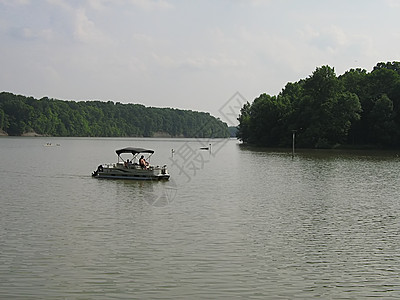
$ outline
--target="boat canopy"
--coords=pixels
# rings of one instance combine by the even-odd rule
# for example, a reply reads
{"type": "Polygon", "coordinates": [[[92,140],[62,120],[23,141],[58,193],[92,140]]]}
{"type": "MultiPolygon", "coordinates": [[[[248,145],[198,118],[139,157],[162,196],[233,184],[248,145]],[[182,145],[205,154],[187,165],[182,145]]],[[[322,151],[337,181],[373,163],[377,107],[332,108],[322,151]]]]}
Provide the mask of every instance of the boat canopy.
{"type": "Polygon", "coordinates": [[[127,147],[122,149],[116,150],[117,155],[119,155],[123,153],[132,153],[132,155],[134,155],[140,153],[149,153],[153,154],[154,152],[154,150],[141,148],[129,147],[127,147]]]}

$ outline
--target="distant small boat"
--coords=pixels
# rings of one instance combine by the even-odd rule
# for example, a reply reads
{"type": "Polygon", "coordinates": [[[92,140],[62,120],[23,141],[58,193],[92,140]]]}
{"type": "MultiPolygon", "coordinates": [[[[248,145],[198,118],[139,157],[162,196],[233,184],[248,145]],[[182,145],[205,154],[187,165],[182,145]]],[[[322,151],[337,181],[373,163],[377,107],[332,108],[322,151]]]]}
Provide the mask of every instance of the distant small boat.
{"type": "Polygon", "coordinates": [[[60,144],[47,143],[42,146],[49,147],[60,146],[60,144]]]}
{"type": "Polygon", "coordinates": [[[208,147],[200,147],[200,150],[210,150],[211,149],[211,145],[210,143],[208,147]]]}
{"type": "Polygon", "coordinates": [[[118,157],[118,162],[109,164],[101,164],[91,175],[96,178],[119,179],[148,180],[168,180],[170,176],[166,165],[162,166],[153,166],[149,164],[150,157],[154,154],[154,150],[141,148],[129,147],[121,149],[115,151],[118,157]],[[139,154],[148,154],[148,156],[140,165],[141,158],[138,160],[139,154]],[[120,154],[132,154],[132,160],[122,158],[120,154]]]}

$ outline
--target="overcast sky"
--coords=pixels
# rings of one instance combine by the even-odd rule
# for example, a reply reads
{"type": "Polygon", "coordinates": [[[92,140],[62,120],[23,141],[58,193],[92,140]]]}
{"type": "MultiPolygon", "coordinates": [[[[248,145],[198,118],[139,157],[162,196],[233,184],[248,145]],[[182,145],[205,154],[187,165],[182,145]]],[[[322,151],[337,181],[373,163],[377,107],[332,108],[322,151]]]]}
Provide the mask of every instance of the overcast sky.
{"type": "Polygon", "coordinates": [[[65,100],[100,100],[127,103],[140,103],[147,106],[168,107],[205,111],[223,119],[219,111],[237,91],[250,102],[263,93],[277,95],[288,82],[294,82],[307,77],[318,67],[325,65],[333,67],[339,76],[349,69],[359,67],[370,71],[379,62],[400,61],[400,0],[139,0],[0,0],[0,90],[37,98],[47,97],[65,100]]]}

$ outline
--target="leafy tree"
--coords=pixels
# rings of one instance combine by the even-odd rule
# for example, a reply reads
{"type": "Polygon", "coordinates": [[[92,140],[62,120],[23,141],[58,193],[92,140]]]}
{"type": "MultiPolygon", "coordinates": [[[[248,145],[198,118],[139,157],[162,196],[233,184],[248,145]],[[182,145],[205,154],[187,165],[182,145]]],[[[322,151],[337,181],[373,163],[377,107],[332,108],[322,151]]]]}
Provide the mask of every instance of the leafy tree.
{"type": "Polygon", "coordinates": [[[0,107],[0,130],[4,130],[7,126],[6,114],[4,112],[0,107]]]}
{"type": "Polygon", "coordinates": [[[369,115],[370,133],[370,140],[375,144],[385,146],[391,146],[397,143],[398,133],[396,129],[396,125],[394,119],[394,110],[393,103],[386,94],[383,94],[375,103],[369,115]]]}
{"type": "Polygon", "coordinates": [[[337,78],[333,68],[326,66],[319,67],[307,78],[294,83],[288,83],[280,94],[276,97],[263,94],[251,103],[244,104],[239,115],[238,137],[245,143],[258,144],[269,146],[290,146],[291,130],[297,130],[297,145],[301,147],[318,148],[327,148],[342,144],[362,145],[367,144],[386,147],[400,147],[400,77],[399,73],[400,62],[386,63],[379,63],[370,74],[362,69],[352,69],[337,78]]]}
{"type": "Polygon", "coordinates": [[[206,113],[180,110],[176,109],[147,107],[136,104],[123,104],[110,101],[106,102],[94,101],[79,102],[73,101],[62,101],[45,97],[39,100],[4,92],[0,96],[0,127],[10,135],[19,135],[32,130],[40,134],[56,136],[152,136],[157,132],[164,132],[172,136],[199,137],[229,137],[228,128],[226,124],[206,113]]]}
{"type": "Polygon", "coordinates": [[[253,130],[251,114],[251,104],[248,102],[243,105],[243,106],[240,111],[240,113],[238,119],[239,123],[237,137],[242,141],[246,143],[255,143],[256,141],[252,138],[254,130],[253,130]]]}
{"type": "Polygon", "coordinates": [[[330,147],[336,144],[341,143],[345,140],[352,121],[359,118],[358,114],[361,109],[357,95],[349,93],[344,93],[344,88],[342,84],[335,74],[334,69],[327,66],[319,68],[308,78],[304,81],[303,90],[303,96],[300,101],[301,110],[297,110],[300,115],[301,124],[298,125],[305,130],[299,134],[299,141],[300,145],[322,148],[330,147]]]}

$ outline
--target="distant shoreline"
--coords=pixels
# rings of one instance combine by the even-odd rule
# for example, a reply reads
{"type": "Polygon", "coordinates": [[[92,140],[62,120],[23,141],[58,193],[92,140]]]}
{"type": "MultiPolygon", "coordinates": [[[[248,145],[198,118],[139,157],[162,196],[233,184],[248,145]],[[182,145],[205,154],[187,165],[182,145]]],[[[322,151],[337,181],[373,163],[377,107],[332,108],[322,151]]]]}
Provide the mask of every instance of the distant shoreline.
{"type": "MultiPolygon", "coordinates": [[[[370,151],[368,150],[377,151],[399,151],[399,148],[391,147],[381,147],[374,145],[370,145],[366,144],[362,145],[358,145],[342,144],[343,145],[338,145],[334,147],[328,148],[316,148],[296,147],[294,152],[310,151],[308,150],[316,151],[320,150],[322,151],[326,150],[330,150],[347,151],[345,150],[354,151],[352,150],[359,151],[365,151],[363,150],[370,151]]],[[[279,150],[291,150],[293,147],[272,147],[256,144],[244,143],[242,142],[240,146],[247,149],[252,150],[266,150],[270,151],[279,150]]]]}
{"type": "Polygon", "coordinates": [[[176,136],[157,134],[152,135],[154,136],[62,136],[42,135],[34,132],[30,132],[24,133],[20,135],[8,135],[8,134],[4,132],[0,132],[0,137],[27,137],[50,138],[134,138],[143,139],[141,138],[150,139],[203,139],[232,139],[232,137],[186,137],[182,135],[176,136]]]}

